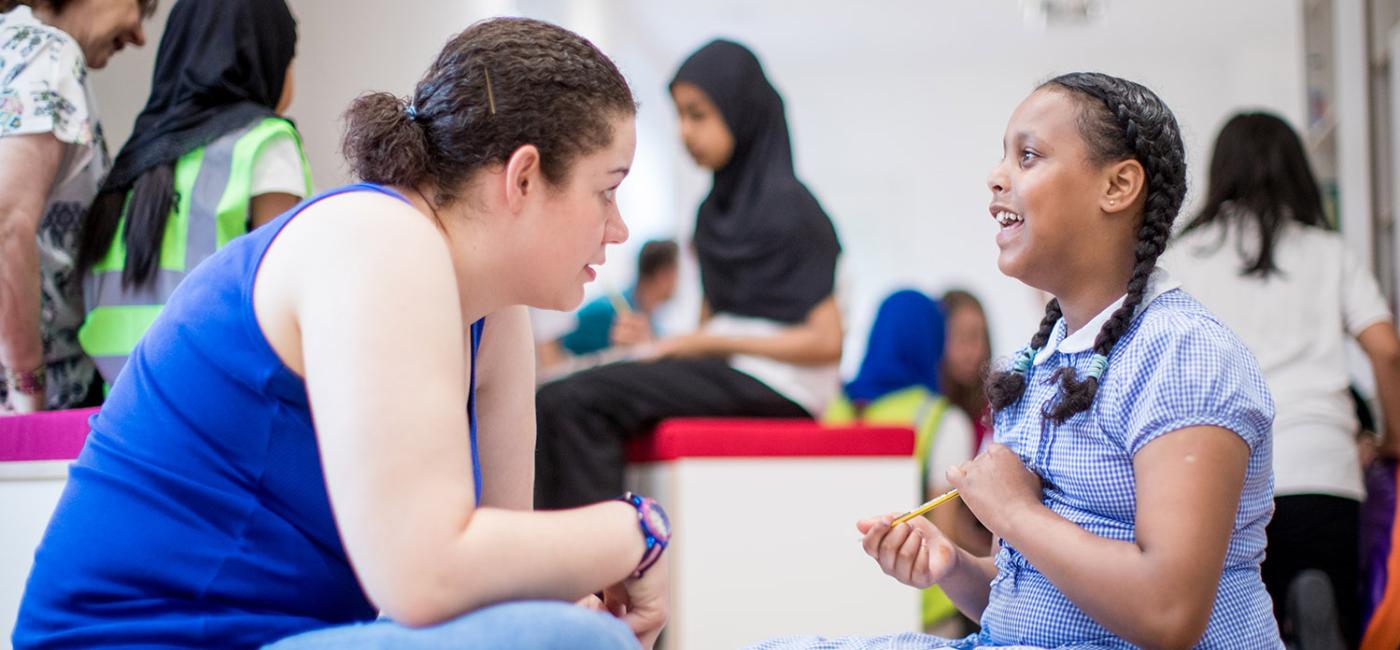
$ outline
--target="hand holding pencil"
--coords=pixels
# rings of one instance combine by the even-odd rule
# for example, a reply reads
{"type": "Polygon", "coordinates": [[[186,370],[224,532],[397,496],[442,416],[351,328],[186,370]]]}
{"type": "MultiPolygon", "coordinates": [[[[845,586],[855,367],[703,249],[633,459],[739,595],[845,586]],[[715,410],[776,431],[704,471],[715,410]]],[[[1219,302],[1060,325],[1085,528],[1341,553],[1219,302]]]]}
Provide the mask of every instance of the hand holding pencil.
{"type": "Polygon", "coordinates": [[[915,516],[907,520],[907,525],[895,525],[896,513],[857,521],[857,528],[862,534],[862,546],[867,555],[876,560],[883,572],[904,584],[921,589],[931,586],[944,578],[956,565],[958,552],[953,543],[927,518],[915,516]]]}

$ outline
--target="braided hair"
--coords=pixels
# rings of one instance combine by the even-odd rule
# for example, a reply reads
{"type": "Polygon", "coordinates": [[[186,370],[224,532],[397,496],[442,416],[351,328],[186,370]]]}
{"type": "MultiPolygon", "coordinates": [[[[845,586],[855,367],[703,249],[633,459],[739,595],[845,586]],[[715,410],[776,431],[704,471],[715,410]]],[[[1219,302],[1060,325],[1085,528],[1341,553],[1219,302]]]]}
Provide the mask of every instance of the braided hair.
{"type": "MultiPolygon", "coordinates": [[[[1053,78],[1039,88],[1064,91],[1079,104],[1078,130],[1087,144],[1093,162],[1101,164],[1130,159],[1138,161],[1145,169],[1147,194],[1135,249],[1135,260],[1123,303],[1099,331],[1093,344],[1094,364],[1082,379],[1073,367],[1059,368],[1050,379],[1060,383],[1059,396],[1043,406],[1043,415],[1058,425],[1092,406],[1099,384],[1099,377],[1115,344],[1126,331],[1143,300],[1151,274],[1170,237],[1172,225],[1182,205],[1186,187],[1184,148],[1175,116],[1153,92],[1140,84],[1099,73],[1072,73],[1053,78]]],[[[1051,300],[1029,348],[1014,360],[1011,367],[994,372],[988,377],[987,395],[994,409],[1000,410],[1017,402],[1024,393],[1027,372],[1035,353],[1044,347],[1062,314],[1057,300],[1051,300]]]]}

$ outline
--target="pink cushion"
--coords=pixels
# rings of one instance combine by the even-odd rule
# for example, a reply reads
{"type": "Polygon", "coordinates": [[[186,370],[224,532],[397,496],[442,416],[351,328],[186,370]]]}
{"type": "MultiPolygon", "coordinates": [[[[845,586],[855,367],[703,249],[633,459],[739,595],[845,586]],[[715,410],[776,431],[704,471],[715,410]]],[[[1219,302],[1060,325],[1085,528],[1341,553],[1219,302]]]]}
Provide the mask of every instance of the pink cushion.
{"type": "Polygon", "coordinates": [[[63,460],[74,460],[81,450],[90,430],[89,420],[99,409],[93,408],[55,411],[16,416],[0,417],[0,462],[63,460]]]}
{"type": "Polygon", "coordinates": [[[911,456],[914,448],[914,432],[907,427],[865,426],[829,427],[808,419],[678,418],[662,421],[653,433],[630,441],[627,450],[629,462],[667,461],[685,457],[772,457],[911,456]]]}

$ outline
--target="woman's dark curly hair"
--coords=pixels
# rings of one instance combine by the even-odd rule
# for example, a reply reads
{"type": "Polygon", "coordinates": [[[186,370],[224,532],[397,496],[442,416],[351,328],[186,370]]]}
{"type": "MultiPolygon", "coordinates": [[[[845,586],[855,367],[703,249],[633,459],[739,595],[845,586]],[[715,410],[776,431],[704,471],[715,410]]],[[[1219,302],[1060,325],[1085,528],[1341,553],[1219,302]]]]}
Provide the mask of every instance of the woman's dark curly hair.
{"type": "Polygon", "coordinates": [[[438,204],[450,204],[471,174],[488,165],[504,164],[520,146],[533,145],[540,151],[542,172],[551,184],[562,185],[575,158],[610,145],[614,135],[611,120],[620,115],[635,115],[636,104],[628,84],[613,63],[589,41],[565,29],[541,21],[521,18],[498,18],[478,22],[450,40],[407,100],[383,92],[359,96],[345,114],[346,128],[341,149],[357,177],[368,182],[415,187],[432,186],[438,204]]]}

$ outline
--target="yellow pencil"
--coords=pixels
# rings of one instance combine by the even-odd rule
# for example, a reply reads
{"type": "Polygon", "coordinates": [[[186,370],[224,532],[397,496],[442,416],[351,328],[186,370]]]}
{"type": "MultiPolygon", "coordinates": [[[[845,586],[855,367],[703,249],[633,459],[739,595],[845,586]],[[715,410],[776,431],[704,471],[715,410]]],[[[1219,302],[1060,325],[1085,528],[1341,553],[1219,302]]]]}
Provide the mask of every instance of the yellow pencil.
{"type": "Polygon", "coordinates": [[[614,290],[608,289],[607,294],[615,311],[619,314],[630,315],[633,311],[623,296],[614,290]]]}
{"type": "Polygon", "coordinates": [[[957,489],[953,489],[929,501],[915,509],[898,517],[891,523],[891,527],[909,521],[915,517],[923,515],[940,505],[953,499],[958,497],[959,493],[957,489]]]}

